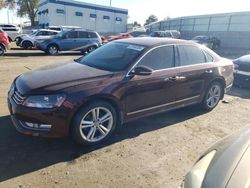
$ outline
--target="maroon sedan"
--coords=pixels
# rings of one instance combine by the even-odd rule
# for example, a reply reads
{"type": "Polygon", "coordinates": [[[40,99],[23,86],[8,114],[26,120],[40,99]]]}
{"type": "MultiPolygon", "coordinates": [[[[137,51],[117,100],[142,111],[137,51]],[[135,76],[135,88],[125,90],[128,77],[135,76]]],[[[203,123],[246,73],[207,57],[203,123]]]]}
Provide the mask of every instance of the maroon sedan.
{"type": "Polygon", "coordinates": [[[118,126],[135,119],[161,112],[196,104],[208,111],[214,109],[223,97],[225,92],[229,90],[233,82],[233,65],[232,61],[222,58],[207,48],[193,42],[175,39],[157,38],[133,38],[112,42],[81,58],[69,63],[56,65],[32,71],[17,77],[11,86],[8,97],[9,109],[13,123],[17,130],[25,134],[57,137],[72,135],[75,141],[81,144],[97,144],[109,138],[118,126]]]}

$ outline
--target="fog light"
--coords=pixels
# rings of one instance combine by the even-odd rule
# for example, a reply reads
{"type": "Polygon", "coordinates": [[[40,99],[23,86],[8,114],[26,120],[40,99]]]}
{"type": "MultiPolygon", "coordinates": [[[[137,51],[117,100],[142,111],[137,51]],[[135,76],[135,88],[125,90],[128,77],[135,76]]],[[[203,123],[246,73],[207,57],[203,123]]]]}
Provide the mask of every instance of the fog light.
{"type": "Polygon", "coordinates": [[[25,125],[31,128],[46,129],[51,129],[52,125],[44,124],[33,123],[25,122],[25,125]]]}

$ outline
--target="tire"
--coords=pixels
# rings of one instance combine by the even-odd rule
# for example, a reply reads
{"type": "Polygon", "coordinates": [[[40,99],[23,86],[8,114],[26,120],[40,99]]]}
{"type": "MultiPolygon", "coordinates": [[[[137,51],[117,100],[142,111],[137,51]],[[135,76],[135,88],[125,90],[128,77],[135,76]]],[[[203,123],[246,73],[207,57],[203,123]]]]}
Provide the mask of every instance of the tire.
{"type": "Polygon", "coordinates": [[[22,43],[22,47],[25,49],[32,49],[33,45],[30,41],[25,41],[22,43]]]}
{"type": "Polygon", "coordinates": [[[221,83],[217,81],[215,81],[210,84],[207,90],[203,100],[201,104],[202,109],[206,111],[211,111],[217,106],[223,95],[223,88],[221,83]]]}
{"type": "Polygon", "coordinates": [[[0,44],[0,56],[3,56],[5,52],[5,50],[4,46],[0,44]]]}
{"type": "Polygon", "coordinates": [[[115,109],[111,104],[104,101],[96,101],[84,107],[75,115],[74,120],[72,126],[72,131],[71,131],[73,138],[75,142],[81,145],[97,145],[102,143],[106,141],[112,134],[116,129],[117,125],[117,113],[115,109]]]}
{"type": "Polygon", "coordinates": [[[48,53],[46,54],[53,55],[57,55],[59,51],[59,49],[57,45],[53,44],[52,44],[48,46],[46,52],[48,53]]]}
{"type": "Polygon", "coordinates": [[[88,53],[91,53],[92,52],[96,49],[98,48],[95,46],[90,46],[87,50],[88,53]]]}

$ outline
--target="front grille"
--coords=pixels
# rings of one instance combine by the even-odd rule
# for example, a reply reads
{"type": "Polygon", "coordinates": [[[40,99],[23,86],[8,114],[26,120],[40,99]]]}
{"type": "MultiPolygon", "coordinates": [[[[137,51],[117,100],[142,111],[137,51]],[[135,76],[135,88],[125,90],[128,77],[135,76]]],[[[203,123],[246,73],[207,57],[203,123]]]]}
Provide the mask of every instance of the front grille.
{"type": "Polygon", "coordinates": [[[26,98],[19,92],[16,90],[15,90],[13,95],[12,98],[16,104],[22,104],[26,98]]]}

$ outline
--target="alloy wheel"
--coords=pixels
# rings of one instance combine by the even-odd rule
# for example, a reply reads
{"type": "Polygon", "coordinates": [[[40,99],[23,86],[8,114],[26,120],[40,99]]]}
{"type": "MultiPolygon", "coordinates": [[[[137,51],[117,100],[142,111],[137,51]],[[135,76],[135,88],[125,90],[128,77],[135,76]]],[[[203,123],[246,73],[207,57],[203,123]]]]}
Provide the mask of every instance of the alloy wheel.
{"type": "Polygon", "coordinates": [[[217,105],[220,99],[221,95],[221,87],[218,85],[213,85],[210,89],[208,94],[207,96],[206,103],[207,101],[207,106],[212,109],[213,108],[217,105]]]}
{"type": "Polygon", "coordinates": [[[53,45],[49,47],[49,53],[53,55],[58,53],[58,48],[55,46],[53,45]]]}
{"type": "Polygon", "coordinates": [[[104,107],[96,107],[87,112],[82,119],[80,123],[80,132],[81,136],[85,141],[90,142],[97,142],[103,139],[108,135],[112,128],[114,119],[112,114],[110,110],[104,107]]]}

